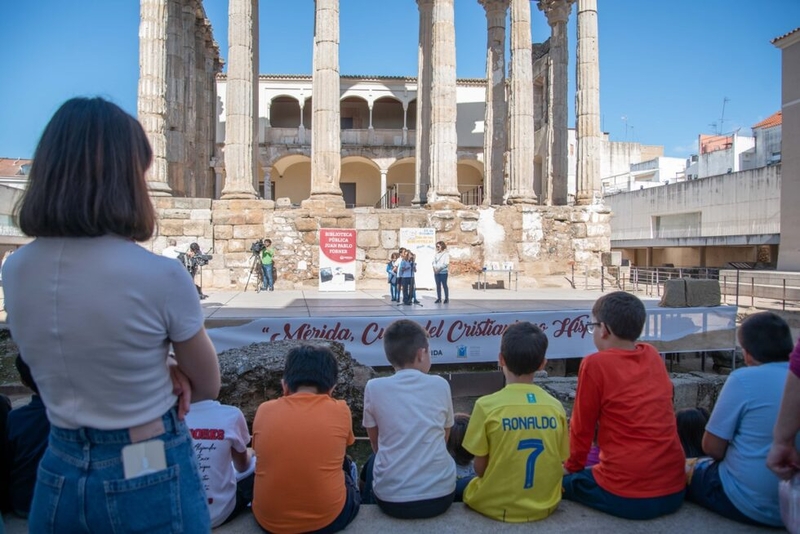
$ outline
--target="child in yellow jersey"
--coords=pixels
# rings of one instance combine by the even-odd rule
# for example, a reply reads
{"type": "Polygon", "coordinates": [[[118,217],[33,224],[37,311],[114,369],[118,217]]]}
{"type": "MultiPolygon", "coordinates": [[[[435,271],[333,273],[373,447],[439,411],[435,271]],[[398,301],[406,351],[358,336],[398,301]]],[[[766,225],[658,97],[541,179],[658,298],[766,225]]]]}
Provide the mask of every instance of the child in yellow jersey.
{"type": "Polygon", "coordinates": [[[466,487],[462,500],[471,508],[491,518],[506,522],[524,522],[544,519],[554,511],[561,499],[562,463],[569,455],[568,432],[565,410],[560,402],[533,383],[534,372],[544,367],[548,339],[540,328],[528,322],[519,322],[508,327],[502,338],[499,359],[507,384],[501,391],[482,397],[476,402],[463,443],[464,448],[475,455],[474,466],[477,475],[466,487]]]}

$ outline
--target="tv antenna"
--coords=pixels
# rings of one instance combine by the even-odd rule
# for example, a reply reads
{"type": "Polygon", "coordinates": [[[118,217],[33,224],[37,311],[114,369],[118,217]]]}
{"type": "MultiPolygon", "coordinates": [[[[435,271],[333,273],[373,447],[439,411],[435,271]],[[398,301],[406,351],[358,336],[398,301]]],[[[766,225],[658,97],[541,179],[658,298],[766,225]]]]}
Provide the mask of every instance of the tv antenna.
{"type": "Polygon", "coordinates": [[[722,111],[721,116],[719,120],[719,134],[722,134],[724,132],[725,112],[726,104],[730,101],[728,97],[726,95],[723,99],[722,111]]]}

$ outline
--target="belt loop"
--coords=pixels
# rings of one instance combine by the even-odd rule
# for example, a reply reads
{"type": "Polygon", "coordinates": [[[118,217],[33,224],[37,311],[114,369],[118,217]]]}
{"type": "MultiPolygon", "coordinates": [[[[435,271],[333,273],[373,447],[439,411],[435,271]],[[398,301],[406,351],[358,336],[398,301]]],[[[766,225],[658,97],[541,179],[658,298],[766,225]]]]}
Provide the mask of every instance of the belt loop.
{"type": "Polygon", "coordinates": [[[182,422],[178,418],[178,409],[176,405],[170,409],[166,415],[168,416],[169,427],[166,431],[176,434],[179,432],[180,426],[182,422]]]}

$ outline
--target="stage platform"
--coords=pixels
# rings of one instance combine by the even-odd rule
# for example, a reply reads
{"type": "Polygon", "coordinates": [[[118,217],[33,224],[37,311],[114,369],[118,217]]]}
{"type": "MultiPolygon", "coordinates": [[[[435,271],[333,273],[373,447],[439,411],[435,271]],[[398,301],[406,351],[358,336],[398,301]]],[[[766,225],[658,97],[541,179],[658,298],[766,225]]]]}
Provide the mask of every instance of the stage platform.
{"type": "MultiPolygon", "coordinates": [[[[418,290],[417,295],[420,305],[404,305],[391,302],[387,287],[371,289],[360,289],[353,292],[321,292],[315,289],[263,291],[208,291],[209,298],[201,302],[206,315],[207,326],[211,327],[235,324],[257,318],[319,317],[423,317],[431,315],[452,315],[525,311],[549,311],[590,309],[596,299],[605,294],[599,291],[590,291],[566,288],[522,289],[516,291],[504,289],[477,290],[468,288],[451,290],[449,304],[435,304],[436,294],[434,290],[418,290]]],[[[658,299],[640,296],[648,308],[657,307],[658,299]]]]}

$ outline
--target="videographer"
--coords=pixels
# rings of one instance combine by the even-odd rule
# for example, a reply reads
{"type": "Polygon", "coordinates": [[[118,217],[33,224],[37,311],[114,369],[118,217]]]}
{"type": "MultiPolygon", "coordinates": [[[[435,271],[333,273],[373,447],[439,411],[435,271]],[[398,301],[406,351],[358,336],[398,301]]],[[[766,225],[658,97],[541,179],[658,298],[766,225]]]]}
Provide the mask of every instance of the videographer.
{"type": "Polygon", "coordinates": [[[262,266],[263,278],[263,285],[262,290],[274,291],[274,277],[273,268],[275,249],[271,246],[273,242],[269,239],[264,239],[264,247],[259,251],[262,266]]]}
{"type": "MultiPolygon", "coordinates": [[[[192,242],[184,256],[184,264],[192,277],[194,279],[199,268],[208,263],[212,257],[207,254],[203,254],[197,242],[192,242]]],[[[201,286],[195,284],[199,297],[202,300],[208,298],[208,295],[203,294],[201,286]]]]}

